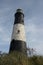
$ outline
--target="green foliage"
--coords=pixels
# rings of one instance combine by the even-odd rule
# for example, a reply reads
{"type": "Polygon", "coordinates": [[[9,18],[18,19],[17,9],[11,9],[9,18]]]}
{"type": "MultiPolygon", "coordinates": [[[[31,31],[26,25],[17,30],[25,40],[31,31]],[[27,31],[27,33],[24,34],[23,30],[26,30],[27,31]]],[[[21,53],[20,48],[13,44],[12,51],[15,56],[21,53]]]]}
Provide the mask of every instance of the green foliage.
{"type": "Polygon", "coordinates": [[[0,65],[43,65],[43,57],[42,56],[38,56],[28,57],[21,53],[14,51],[16,52],[8,54],[4,56],[1,56],[0,59],[0,65]]]}

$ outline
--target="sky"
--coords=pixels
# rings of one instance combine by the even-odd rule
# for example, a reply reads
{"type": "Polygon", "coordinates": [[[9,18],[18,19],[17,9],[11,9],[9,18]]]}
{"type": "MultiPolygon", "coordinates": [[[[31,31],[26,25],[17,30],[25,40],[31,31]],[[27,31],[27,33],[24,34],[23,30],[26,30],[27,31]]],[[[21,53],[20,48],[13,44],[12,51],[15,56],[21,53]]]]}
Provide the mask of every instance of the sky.
{"type": "Polygon", "coordinates": [[[24,14],[25,18],[24,16],[25,29],[26,37],[26,41],[27,47],[35,49],[37,54],[43,55],[43,51],[42,53],[43,49],[43,0],[0,0],[0,51],[5,52],[9,52],[10,44],[12,31],[13,27],[14,19],[14,15],[17,9],[19,8],[23,9],[24,14]]]}

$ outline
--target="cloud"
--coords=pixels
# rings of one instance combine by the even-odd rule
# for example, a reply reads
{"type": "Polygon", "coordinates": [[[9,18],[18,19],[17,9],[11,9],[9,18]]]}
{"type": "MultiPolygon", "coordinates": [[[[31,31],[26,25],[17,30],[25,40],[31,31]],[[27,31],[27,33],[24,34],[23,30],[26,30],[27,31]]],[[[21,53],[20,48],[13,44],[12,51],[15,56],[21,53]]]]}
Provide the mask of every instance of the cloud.
{"type": "Polygon", "coordinates": [[[0,37],[2,41],[6,41],[6,42],[10,41],[9,33],[6,31],[4,30],[7,30],[3,28],[5,27],[0,27],[0,37]]]}
{"type": "Polygon", "coordinates": [[[0,51],[4,52],[9,52],[10,38],[11,38],[9,34],[3,26],[1,27],[0,25],[0,51]],[[6,51],[6,50],[7,50],[8,51],[6,51]]]}
{"type": "Polygon", "coordinates": [[[37,25],[34,23],[32,22],[37,20],[38,23],[37,16],[36,18],[34,17],[33,19],[33,17],[30,19],[29,19],[24,20],[28,22],[28,25],[26,22],[25,28],[27,41],[27,47],[33,48],[36,49],[38,55],[39,54],[43,54],[41,51],[43,50],[43,26],[39,25],[37,25]]]}
{"type": "Polygon", "coordinates": [[[0,28],[0,33],[4,32],[3,31],[1,27],[0,28]]]}

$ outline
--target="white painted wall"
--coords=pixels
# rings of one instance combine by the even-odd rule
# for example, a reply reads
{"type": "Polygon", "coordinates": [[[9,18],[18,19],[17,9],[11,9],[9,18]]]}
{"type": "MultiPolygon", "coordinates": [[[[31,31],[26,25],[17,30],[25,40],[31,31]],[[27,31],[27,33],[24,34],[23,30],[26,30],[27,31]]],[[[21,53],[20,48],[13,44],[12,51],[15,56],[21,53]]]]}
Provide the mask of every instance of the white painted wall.
{"type": "Polygon", "coordinates": [[[13,26],[13,30],[11,40],[13,39],[18,40],[26,41],[25,32],[24,25],[22,24],[16,24],[13,26]],[[18,31],[18,30],[20,30],[19,34],[18,31]]]}

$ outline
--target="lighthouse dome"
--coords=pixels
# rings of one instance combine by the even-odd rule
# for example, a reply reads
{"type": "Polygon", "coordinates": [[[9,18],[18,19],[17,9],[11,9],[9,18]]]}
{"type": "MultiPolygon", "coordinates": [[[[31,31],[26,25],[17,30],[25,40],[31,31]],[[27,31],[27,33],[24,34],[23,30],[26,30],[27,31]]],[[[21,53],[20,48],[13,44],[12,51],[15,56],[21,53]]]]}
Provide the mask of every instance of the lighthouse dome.
{"type": "Polygon", "coordinates": [[[21,9],[17,9],[16,12],[20,12],[23,13],[23,10],[21,9]]]}

